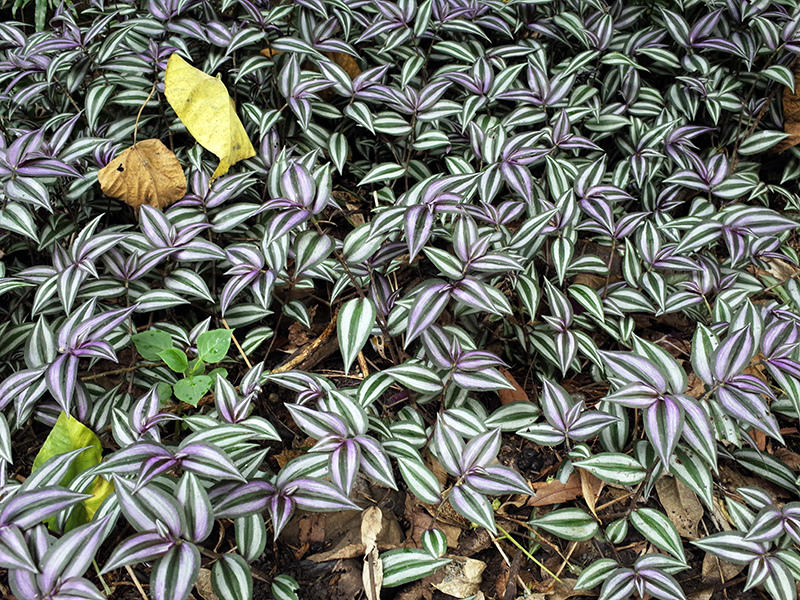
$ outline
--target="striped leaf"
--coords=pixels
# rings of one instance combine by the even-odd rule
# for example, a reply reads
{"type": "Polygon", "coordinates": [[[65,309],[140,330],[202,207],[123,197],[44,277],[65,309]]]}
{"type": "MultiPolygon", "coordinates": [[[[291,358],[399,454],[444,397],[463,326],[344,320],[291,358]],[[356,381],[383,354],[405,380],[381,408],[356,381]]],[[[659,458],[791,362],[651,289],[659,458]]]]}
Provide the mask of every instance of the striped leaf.
{"type": "Polygon", "coordinates": [[[598,320],[604,322],[605,318],[602,299],[598,293],[592,288],[586,285],[580,284],[573,284],[567,290],[570,295],[590,314],[598,320]]]}
{"type": "Polygon", "coordinates": [[[364,186],[373,183],[391,181],[402,177],[406,172],[403,166],[394,163],[383,163],[376,166],[358,183],[358,186],[364,186]]]}
{"type": "Polygon", "coordinates": [[[448,547],[445,533],[441,529],[436,528],[425,530],[421,536],[421,542],[424,549],[434,558],[439,558],[444,555],[448,547]]]}
{"type": "Polygon", "coordinates": [[[694,492],[709,509],[713,508],[713,499],[712,495],[713,487],[713,477],[708,463],[698,454],[687,448],[683,448],[680,444],[675,450],[675,455],[670,466],[670,471],[682,482],[694,492]]]}
{"type": "Polygon", "coordinates": [[[382,372],[392,377],[398,383],[414,391],[425,394],[435,394],[440,392],[443,386],[441,378],[435,372],[416,361],[409,361],[403,364],[387,369],[382,372]]]}
{"type": "Polygon", "coordinates": [[[575,466],[590,472],[602,480],[623,485],[634,485],[644,480],[646,476],[646,469],[637,461],[633,458],[624,454],[616,453],[602,453],[576,463],[575,466]]]}
{"type": "Polygon", "coordinates": [[[332,134],[328,142],[328,150],[332,161],[336,167],[337,171],[341,174],[343,173],[349,152],[349,149],[346,137],[341,133],[337,132],[332,134]]]}
{"type": "Polygon", "coordinates": [[[621,518],[614,521],[606,527],[605,533],[607,540],[614,544],[621,544],[627,536],[628,530],[628,522],[626,518],[621,518]]]}
{"type": "Polygon", "coordinates": [[[772,455],[752,449],[740,449],[733,453],[734,457],[740,464],[764,479],[788,490],[796,492],[800,491],[800,487],[796,483],[796,476],[786,464],[772,455]]]}
{"type": "Polygon", "coordinates": [[[176,498],[183,508],[187,525],[185,535],[186,539],[193,542],[200,542],[206,539],[211,533],[214,523],[214,513],[207,492],[198,479],[192,472],[185,472],[182,477],[176,491],[176,498]]]}
{"type": "Polygon", "coordinates": [[[629,516],[630,523],[650,542],[657,547],[668,552],[686,564],[686,559],[679,533],[670,520],[660,511],[649,508],[641,508],[631,512],[629,516]]]}
{"type": "Polygon", "coordinates": [[[174,545],[158,562],[151,570],[150,591],[153,600],[185,600],[191,591],[197,579],[201,563],[199,551],[195,545],[187,542],[183,542],[174,545]]]}
{"type": "Polygon", "coordinates": [[[175,292],[191,297],[199,298],[211,302],[215,302],[204,279],[195,272],[188,269],[177,269],[171,273],[164,281],[165,287],[175,292]]]}
{"type": "Polygon", "coordinates": [[[517,401],[504,405],[492,412],[491,416],[485,421],[485,425],[489,428],[499,428],[503,431],[516,431],[526,428],[533,424],[541,412],[537,406],[532,402],[524,401],[517,401]]]}
{"type": "Polygon", "coordinates": [[[449,563],[451,559],[435,559],[425,550],[410,548],[402,548],[384,552],[381,556],[383,567],[383,587],[396,587],[431,575],[443,566],[449,563]]]}
{"type": "Polygon", "coordinates": [[[190,302],[175,293],[167,290],[151,290],[140,295],[136,300],[136,312],[143,313],[148,313],[189,303],[190,302]]]}
{"type": "Polygon", "coordinates": [[[51,363],[56,359],[57,353],[57,342],[56,337],[44,318],[41,316],[34,326],[33,330],[26,340],[25,345],[25,360],[27,367],[31,369],[51,363]]]}
{"type": "Polygon", "coordinates": [[[762,76],[777,82],[787,87],[790,91],[794,92],[795,84],[795,80],[794,75],[788,67],[781,65],[774,65],[760,72],[762,76]]]}
{"type": "Polygon", "coordinates": [[[746,138],[739,146],[738,153],[744,156],[748,156],[765,152],[785,139],[790,135],[780,131],[767,131],[760,131],[746,138]]]}
{"type": "Polygon", "coordinates": [[[468,485],[460,485],[452,488],[448,497],[449,503],[460,515],[493,533],[497,531],[494,519],[492,504],[486,496],[478,492],[468,485]]]}
{"type": "Polygon", "coordinates": [[[418,456],[414,459],[404,458],[400,457],[396,458],[398,467],[403,478],[411,492],[420,500],[428,504],[438,504],[441,499],[441,489],[438,481],[436,477],[424,464],[418,456]]]}
{"type": "Polygon", "coordinates": [[[290,576],[281,574],[275,577],[271,585],[271,591],[276,600],[298,600],[298,596],[295,592],[300,588],[299,584],[290,576]]]}
{"type": "Polygon", "coordinates": [[[345,303],[340,310],[337,323],[337,335],[344,364],[344,372],[349,372],[351,365],[369,337],[372,329],[376,323],[377,311],[372,301],[367,298],[356,298],[345,303]]]}
{"type": "Polygon", "coordinates": [[[264,549],[267,545],[267,528],[264,518],[261,514],[257,514],[244,517],[240,517],[233,522],[236,529],[236,548],[247,562],[252,562],[260,557],[264,553],[264,549]]]}
{"type": "Polygon", "coordinates": [[[223,555],[214,565],[211,574],[211,581],[214,592],[219,598],[227,600],[251,600],[253,592],[253,581],[249,565],[240,555],[228,553],[223,555]]]}
{"type": "Polygon", "coordinates": [[[563,539],[574,541],[583,541],[591,539],[598,532],[598,523],[589,513],[578,508],[567,508],[552,511],[540,517],[536,517],[529,520],[531,526],[538,527],[563,539]]]}
{"type": "Polygon", "coordinates": [[[294,242],[295,260],[295,270],[296,276],[314,268],[329,256],[333,248],[333,242],[330,236],[320,234],[315,231],[307,231],[300,234],[296,237],[294,242]]]}
{"type": "Polygon", "coordinates": [[[109,99],[115,90],[116,85],[105,85],[101,84],[92,86],[88,91],[85,98],[86,115],[87,121],[91,130],[95,129],[99,115],[102,110],[108,103],[109,99]]]}
{"type": "Polygon", "coordinates": [[[619,567],[618,563],[611,559],[605,558],[601,558],[590,565],[582,571],[578,579],[575,583],[574,589],[579,590],[590,590],[604,582],[612,572],[619,567]]]}

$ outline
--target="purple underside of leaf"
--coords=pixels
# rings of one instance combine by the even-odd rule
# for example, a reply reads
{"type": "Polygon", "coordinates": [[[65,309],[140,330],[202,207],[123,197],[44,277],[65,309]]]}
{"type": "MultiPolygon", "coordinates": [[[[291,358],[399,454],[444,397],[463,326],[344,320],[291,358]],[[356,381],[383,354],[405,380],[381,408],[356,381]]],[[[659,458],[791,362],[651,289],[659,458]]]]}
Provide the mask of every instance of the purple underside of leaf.
{"type": "Polygon", "coordinates": [[[109,531],[109,525],[114,525],[110,515],[75,529],[66,534],[55,543],[41,559],[41,576],[39,585],[46,590],[52,590],[59,580],[67,580],[82,576],[91,564],[99,548],[109,531]]]}
{"type": "Polygon", "coordinates": [[[135,534],[122,541],[114,550],[105,565],[102,572],[105,573],[127,565],[156,560],[168,552],[176,543],[172,540],[165,540],[156,531],[135,534]]]}
{"type": "Polygon", "coordinates": [[[58,487],[51,487],[19,493],[15,496],[4,506],[0,516],[0,524],[4,525],[9,524],[24,529],[28,529],[47,518],[80,502],[90,497],[90,495],[77,493],[58,487]]]}
{"type": "Polygon", "coordinates": [[[0,527],[0,566],[7,569],[20,569],[34,573],[38,573],[38,568],[31,558],[29,550],[21,531],[18,526],[5,524],[0,527]]]}

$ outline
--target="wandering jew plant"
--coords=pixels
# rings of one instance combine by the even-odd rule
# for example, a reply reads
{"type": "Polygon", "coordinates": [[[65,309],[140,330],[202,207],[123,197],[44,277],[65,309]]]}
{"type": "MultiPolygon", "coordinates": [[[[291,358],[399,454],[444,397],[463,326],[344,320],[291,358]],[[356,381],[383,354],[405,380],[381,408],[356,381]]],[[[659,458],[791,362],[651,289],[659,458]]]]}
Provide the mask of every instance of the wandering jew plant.
{"type": "MultiPolygon", "coordinates": [[[[83,4],[36,2],[35,26],[6,18],[0,24],[0,565],[16,598],[101,598],[101,579],[135,563],[149,570],[152,599],[184,600],[207,565],[218,597],[250,600],[270,534],[280,554],[294,511],[360,510],[373,502],[359,482],[397,492],[440,513],[446,504],[474,525],[520,538],[522,523],[554,549],[561,540],[627,545],[644,540],[659,552],[634,556],[613,552],[580,565],[576,589],[598,588],[602,600],[649,594],[663,600],[683,599],[691,560],[675,527],[650,497],[660,476],[676,477],[712,512],[724,495],[736,531],[712,531],[693,548],[748,567],[745,589],[761,586],[775,600],[795,600],[800,570],[796,473],[772,449],[793,437],[800,411],[800,258],[797,251],[800,163],[791,111],[800,41],[800,7],[783,1],[715,0],[649,4],[631,0],[300,0],[288,3],[265,0],[91,0],[83,4]],[[164,71],[173,52],[223,81],[257,153],[214,181],[215,159],[195,142],[164,97],[164,71]],[[162,211],[146,203],[136,212],[100,193],[97,173],[134,141],[158,138],[175,154],[188,180],[186,196],[162,211]],[[582,473],[628,488],[632,501],[609,509],[589,504],[525,512],[535,473],[513,470],[514,452],[525,444],[548,454],[562,483],[582,473]],[[78,468],[82,445],[68,446],[32,471],[28,450],[56,426],[62,413],[74,417],[103,442],[101,463],[78,468]],[[782,497],[751,486],[730,491],[717,486],[721,467],[746,470],[784,491],[782,497]],[[77,513],[93,501],[92,518],[75,527],[77,513]],[[278,350],[298,353],[281,366],[278,350]]],[[[388,548],[381,556],[384,587],[401,586],[431,574],[450,561],[442,531],[432,526],[417,547],[388,548]]],[[[281,573],[270,584],[275,598],[296,598],[297,582],[281,573]]]]}

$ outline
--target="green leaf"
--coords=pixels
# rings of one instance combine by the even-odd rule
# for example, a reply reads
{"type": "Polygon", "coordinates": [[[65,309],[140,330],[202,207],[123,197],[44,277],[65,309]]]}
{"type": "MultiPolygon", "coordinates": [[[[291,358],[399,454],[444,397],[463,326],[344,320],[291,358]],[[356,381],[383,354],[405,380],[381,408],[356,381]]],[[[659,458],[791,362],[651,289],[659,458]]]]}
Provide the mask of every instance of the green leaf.
{"type": "Polygon", "coordinates": [[[231,342],[232,330],[224,329],[218,329],[205,332],[197,337],[198,358],[209,363],[216,363],[221,361],[227,353],[231,342]]]}
{"type": "Polygon", "coordinates": [[[174,384],[173,389],[175,396],[180,400],[196,407],[199,401],[210,389],[213,384],[212,378],[208,375],[189,376],[174,384]]]}
{"type": "Polygon", "coordinates": [[[139,354],[145,359],[151,361],[157,361],[161,359],[159,352],[173,347],[173,342],[171,337],[167,332],[158,330],[148,330],[136,334],[131,337],[139,354]]]}
{"type": "Polygon", "coordinates": [[[164,361],[170,369],[178,373],[185,373],[189,367],[188,359],[185,353],[181,350],[174,348],[169,348],[158,352],[158,357],[164,361]]]}
{"type": "Polygon", "coordinates": [[[172,386],[165,382],[159,382],[157,385],[157,394],[160,402],[165,403],[172,397],[173,393],[172,386]]]}
{"type": "Polygon", "coordinates": [[[227,377],[228,373],[227,368],[219,367],[212,370],[207,375],[212,378],[212,380],[216,382],[216,377],[222,377],[223,379],[227,377]]]}
{"type": "Polygon", "coordinates": [[[188,376],[198,375],[203,373],[205,369],[205,362],[199,358],[196,358],[188,363],[187,372],[188,376]]]}

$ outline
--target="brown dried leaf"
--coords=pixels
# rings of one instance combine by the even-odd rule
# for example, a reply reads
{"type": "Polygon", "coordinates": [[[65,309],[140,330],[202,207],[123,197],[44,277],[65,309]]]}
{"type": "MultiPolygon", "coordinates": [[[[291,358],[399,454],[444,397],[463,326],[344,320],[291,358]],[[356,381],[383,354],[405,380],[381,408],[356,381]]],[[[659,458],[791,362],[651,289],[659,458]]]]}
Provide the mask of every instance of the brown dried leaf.
{"type": "Polygon", "coordinates": [[[342,68],[347,73],[351,80],[357,77],[362,72],[355,59],[351,56],[349,54],[336,52],[325,52],[324,54],[342,68]]]}
{"type": "Polygon", "coordinates": [[[800,455],[784,447],[775,449],[773,453],[774,456],[786,464],[791,470],[796,471],[800,470],[800,455]]]}
{"type": "MultiPolygon", "coordinates": [[[[335,521],[340,514],[341,527],[330,521],[326,526],[327,534],[325,539],[333,544],[332,548],[328,551],[308,556],[309,560],[317,563],[331,560],[356,558],[365,556],[365,546],[362,542],[362,524],[361,513],[353,511],[341,511],[337,513],[325,513],[335,521]]],[[[381,526],[376,538],[375,544],[380,551],[398,548],[404,539],[402,530],[394,514],[387,510],[382,513],[381,526]]]]}
{"type": "Polygon", "coordinates": [[[726,562],[706,552],[702,566],[702,581],[705,583],[727,582],[737,576],[745,567],[745,565],[739,565],[726,562]]]}
{"type": "Polygon", "coordinates": [[[500,401],[503,405],[518,401],[530,401],[530,399],[522,387],[511,373],[506,368],[500,368],[501,374],[508,380],[510,384],[514,386],[514,390],[504,389],[500,389],[498,393],[500,401]]]}
{"type": "Polygon", "coordinates": [[[592,474],[581,469],[579,471],[580,475],[582,495],[588,507],[595,518],[598,518],[596,511],[596,502],[604,487],[604,482],[592,474]]]}
{"type": "Polygon", "coordinates": [[[281,450],[283,451],[273,456],[281,469],[290,461],[304,454],[303,450],[295,449],[281,450]]]}
{"type": "Polygon", "coordinates": [[[298,523],[298,540],[301,545],[307,545],[311,543],[321,543],[325,541],[326,537],[326,522],[325,515],[317,513],[302,516],[298,523]]]}
{"type": "Polygon", "coordinates": [[[800,143],[800,61],[795,61],[793,68],[795,81],[795,87],[794,91],[784,87],[783,96],[784,131],[791,135],[773,148],[775,152],[782,152],[800,143]]]}
{"type": "Polygon", "coordinates": [[[287,352],[292,352],[308,343],[310,338],[309,331],[305,326],[298,322],[294,322],[289,326],[288,335],[288,341],[287,352]]]}
{"type": "MultiPolygon", "coordinates": [[[[367,600],[380,600],[380,596],[383,580],[383,564],[380,558],[377,548],[373,545],[365,558],[362,574],[362,581],[364,590],[367,600]]],[[[380,510],[375,507],[371,507],[376,509],[380,515],[380,510]]]]}
{"type": "Polygon", "coordinates": [[[704,514],[704,510],[695,493],[679,480],[673,477],[662,477],[656,483],[656,489],[659,499],[669,518],[681,536],[690,540],[698,539],[697,527],[704,514]]]}
{"type": "Polygon", "coordinates": [[[361,526],[361,541],[365,548],[365,555],[371,554],[376,545],[377,536],[380,532],[382,527],[382,514],[380,509],[376,506],[370,506],[362,513],[361,526]]]}
{"type": "Polygon", "coordinates": [[[211,582],[211,571],[206,568],[201,568],[195,583],[195,588],[203,600],[220,600],[213,590],[211,582]]]}
{"type": "Polygon", "coordinates": [[[158,139],[144,140],[125,150],[97,173],[102,192],[107,196],[121,200],[138,210],[143,203],[162,209],[182,198],[186,192],[186,181],[184,173],[175,155],[158,139]]]}
{"type": "Polygon", "coordinates": [[[446,594],[458,598],[465,598],[473,596],[478,592],[482,580],[482,576],[487,564],[479,560],[468,558],[456,558],[444,567],[436,574],[442,577],[441,581],[433,583],[433,587],[446,594]]]}
{"type": "Polygon", "coordinates": [[[531,484],[536,495],[531,497],[527,504],[529,506],[546,506],[570,501],[581,496],[583,492],[580,477],[577,473],[572,473],[565,485],[556,479],[550,482],[538,482],[531,484]]]}

